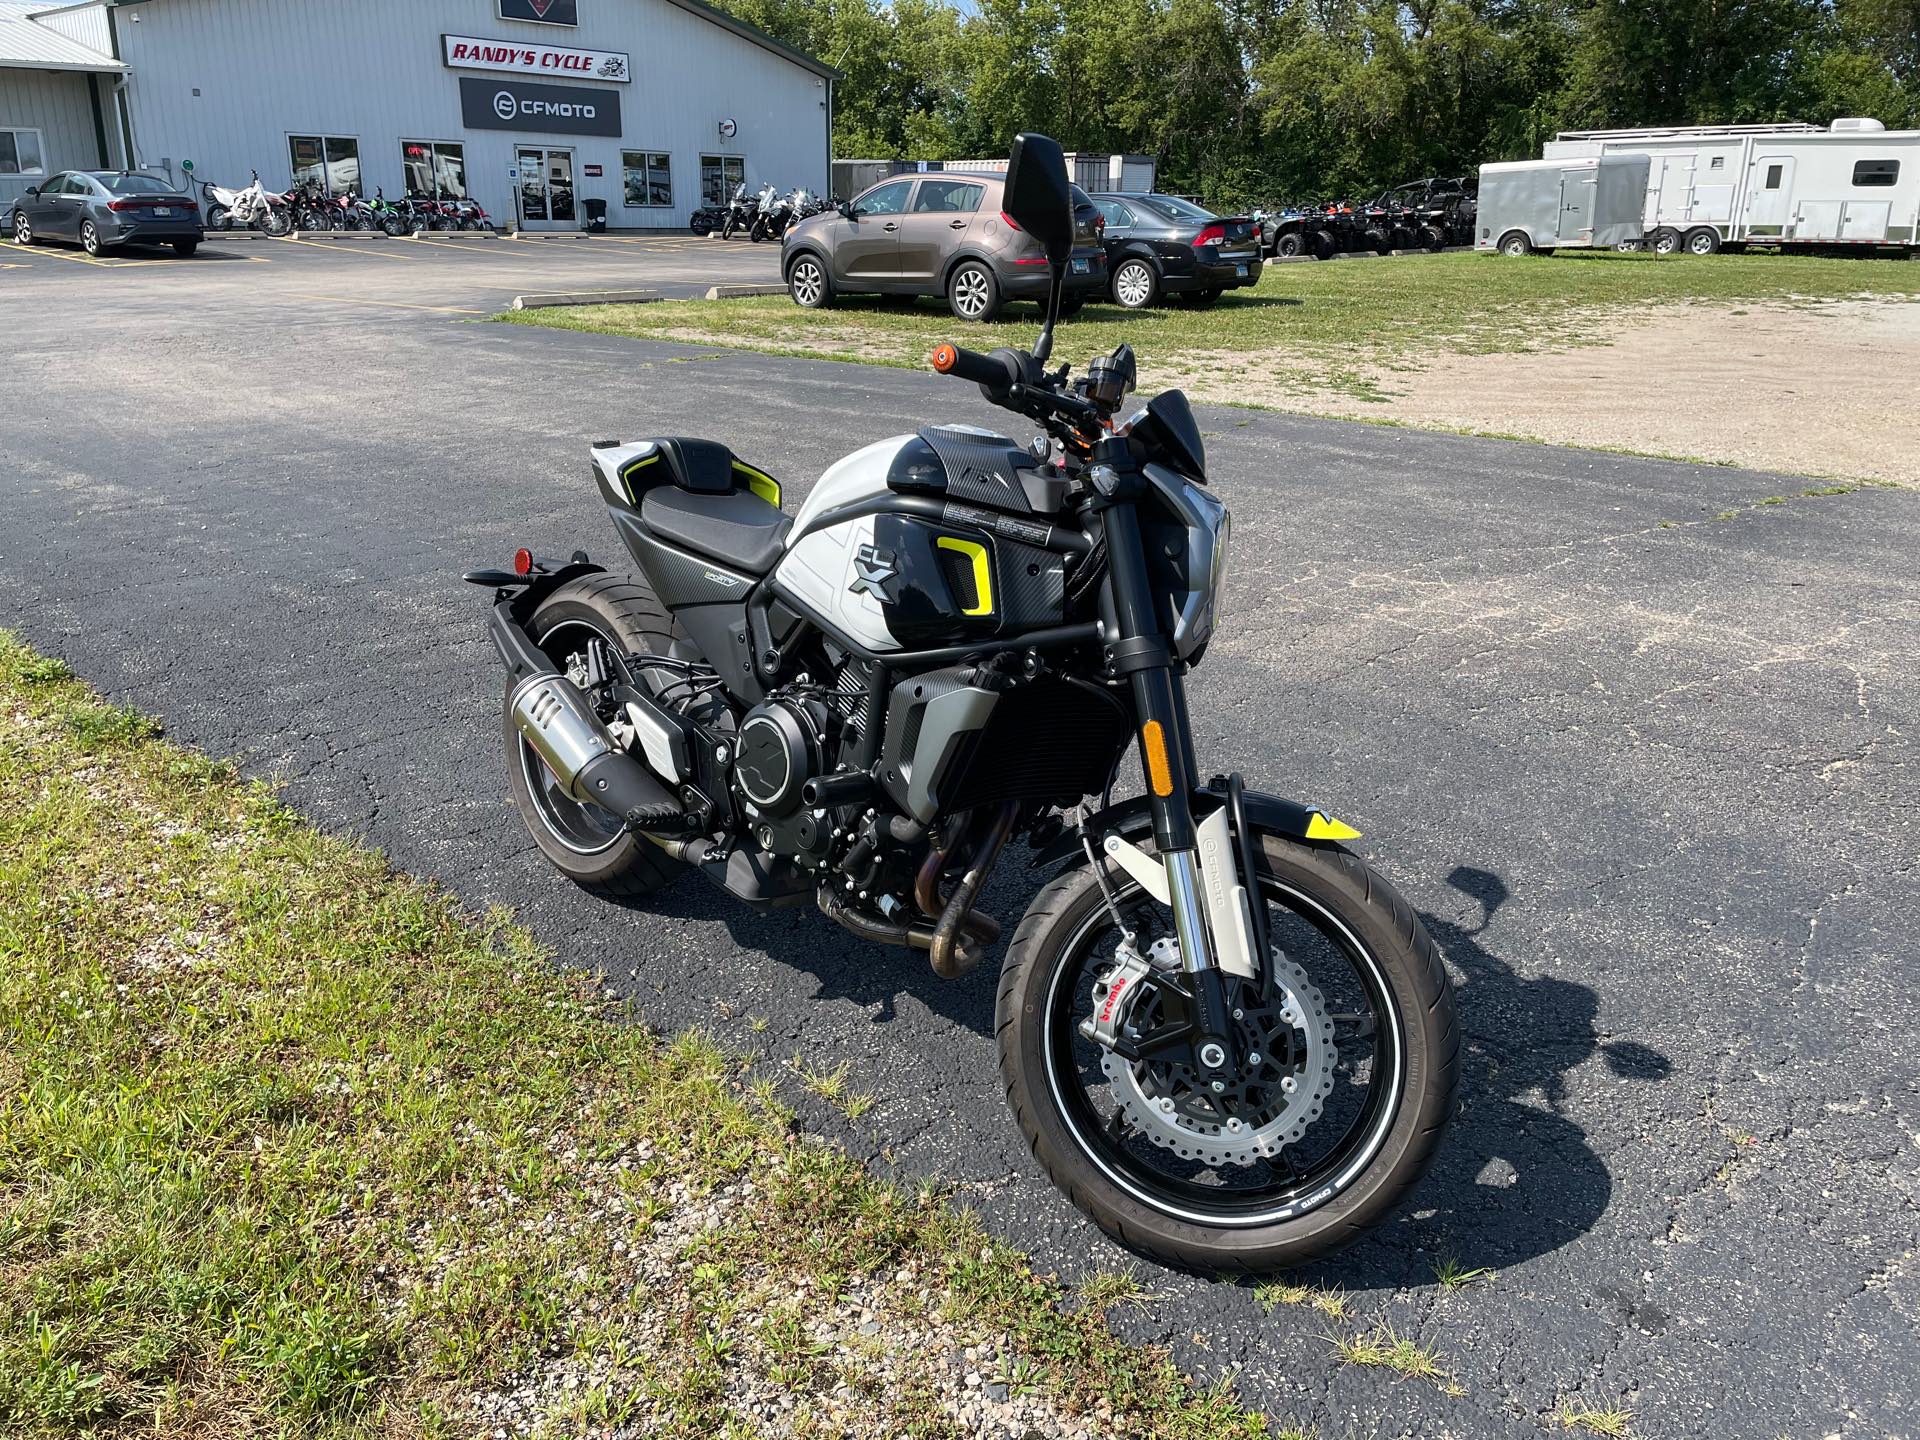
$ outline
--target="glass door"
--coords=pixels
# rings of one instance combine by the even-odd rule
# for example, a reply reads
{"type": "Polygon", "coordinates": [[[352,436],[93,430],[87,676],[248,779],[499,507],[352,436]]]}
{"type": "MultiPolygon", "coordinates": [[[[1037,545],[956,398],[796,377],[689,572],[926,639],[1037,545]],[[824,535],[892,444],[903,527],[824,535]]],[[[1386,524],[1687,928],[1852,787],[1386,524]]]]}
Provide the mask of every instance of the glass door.
{"type": "Polygon", "coordinates": [[[572,151],[549,150],[546,154],[546,169],[549,213],[551,221],[570,226],[576,223],[572,151]]]}
{"type": "Polygon", "coordinates": [[[541,149],[520,148],[516,155],[516,166],[518,170],[518,201],[522,226],[543,225],[549,220],[547,192],[545,178],[545,154],[541,149]]]}

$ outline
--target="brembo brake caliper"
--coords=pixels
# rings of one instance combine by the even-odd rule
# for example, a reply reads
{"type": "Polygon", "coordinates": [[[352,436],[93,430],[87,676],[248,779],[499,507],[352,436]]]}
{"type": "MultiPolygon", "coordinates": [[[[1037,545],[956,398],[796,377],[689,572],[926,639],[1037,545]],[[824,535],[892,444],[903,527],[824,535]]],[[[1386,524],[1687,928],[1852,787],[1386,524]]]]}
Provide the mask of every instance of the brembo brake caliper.
{"type": "Polygon", "coordinates": [[[1079,1030],[1082,1037],[1097,1044],[1105,1051],[1112,1051],[1142,990],[1141,984],[1152,972],[1153,966],[1134,949],[1130,941],[1123,941],[1116,951],[1114,966],[1093,985],[1094,1014],[1082,1023],[1079,1030]]]}

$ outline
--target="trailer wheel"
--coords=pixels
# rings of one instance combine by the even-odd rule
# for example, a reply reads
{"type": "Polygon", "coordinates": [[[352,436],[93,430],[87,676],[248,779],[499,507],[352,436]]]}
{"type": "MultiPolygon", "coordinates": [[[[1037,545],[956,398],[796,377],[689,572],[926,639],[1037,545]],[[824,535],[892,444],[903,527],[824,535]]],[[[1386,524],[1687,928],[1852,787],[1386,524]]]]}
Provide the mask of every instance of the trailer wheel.
{"type": "Polygon", "coordinates": [[[1682,237],[1679,231],[1670,227],[1659,227],[1648,239],[1648,247],[1659,255],[1671,255],[1677,253],[1682,247],[1682,237]]]}
{"type": "Polygon", "coordinates": [[[1685,248],[1688,253],[1697,256],[1709,256],[1718,252],[1721,247],[1720,236],[1716,230],[1703,226],[1690,232],[1685,237],[1685,248]]]}
{"type": "Polygon", "coordinates": [[[1296,231],[1279,236],[1274,245],[1274,255],[1279,258],[1296,258],[1302,251],[1302,236],[1296,231]]]}
{"type": "Polygon", "coordinates": [[[1330,260],[1338,250],[1338,244],[1332,232],[1322,229],[1312,233],[1307,242],[1308,248],[1313,257],[1318,260],[1330,260]]]}
{"type": "Polygon", "coordinates": [[[1502,237],[1497,248],[1504,255],[1511,257],[1523,257],[1533,253],[1533,247],[1529,238],[1523,231],[1511,231],[1502,237]]]}

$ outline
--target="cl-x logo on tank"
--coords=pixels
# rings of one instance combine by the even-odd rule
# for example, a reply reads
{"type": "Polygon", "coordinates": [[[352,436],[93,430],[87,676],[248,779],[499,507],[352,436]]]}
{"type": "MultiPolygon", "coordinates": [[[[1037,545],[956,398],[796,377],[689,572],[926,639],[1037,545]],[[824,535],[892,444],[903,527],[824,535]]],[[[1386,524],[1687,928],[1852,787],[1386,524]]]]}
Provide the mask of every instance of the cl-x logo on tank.
{"type": "Polygon", "coordinates": [[[498,0],[500,18],[575,27],[578,23],[578,0],[498,0]]]}

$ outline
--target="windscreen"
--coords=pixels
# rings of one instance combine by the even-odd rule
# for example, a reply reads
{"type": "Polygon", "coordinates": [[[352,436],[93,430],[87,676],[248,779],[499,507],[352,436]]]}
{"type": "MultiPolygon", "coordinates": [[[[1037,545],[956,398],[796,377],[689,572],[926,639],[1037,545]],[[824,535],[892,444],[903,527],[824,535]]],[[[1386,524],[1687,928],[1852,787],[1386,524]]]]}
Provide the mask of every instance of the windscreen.
{"type": "Polygon", "coordinates": [[[1217,218],[1211,212],[1183,200],[1169,196],[1155,195],[1146,200],[1147,204],[1169,218],[1177,220],[1206,221],[1217,218]]]}

